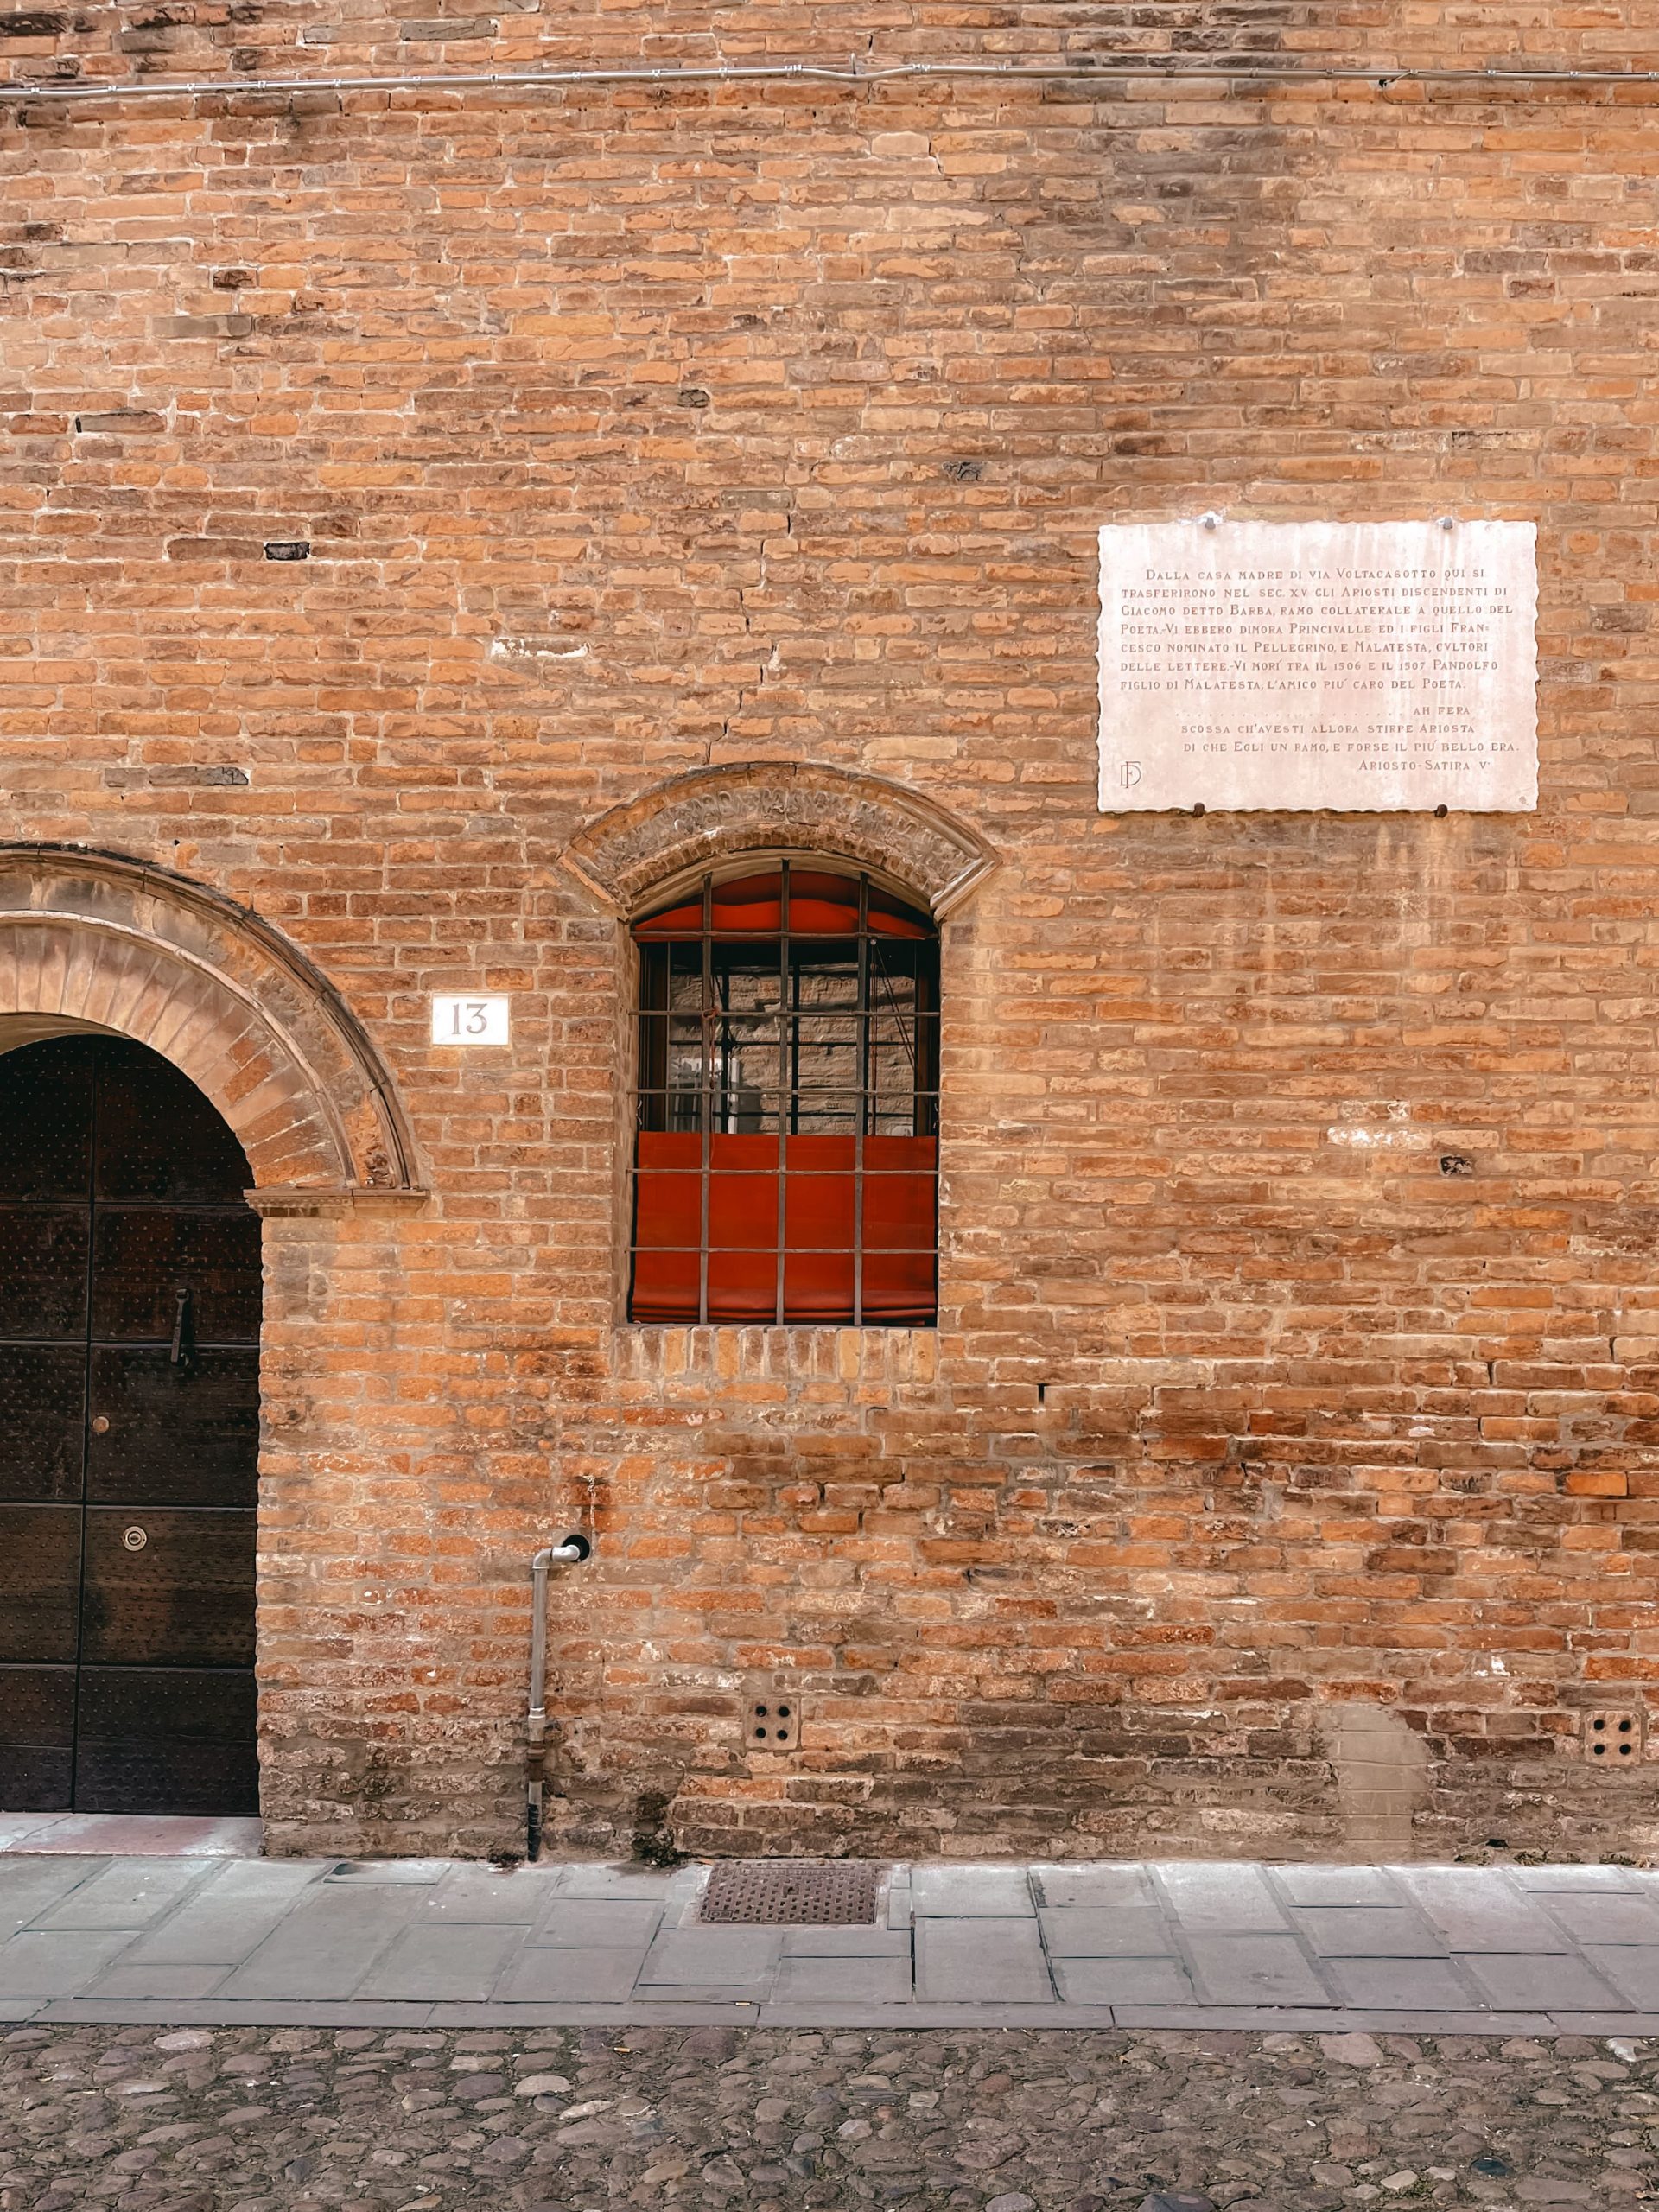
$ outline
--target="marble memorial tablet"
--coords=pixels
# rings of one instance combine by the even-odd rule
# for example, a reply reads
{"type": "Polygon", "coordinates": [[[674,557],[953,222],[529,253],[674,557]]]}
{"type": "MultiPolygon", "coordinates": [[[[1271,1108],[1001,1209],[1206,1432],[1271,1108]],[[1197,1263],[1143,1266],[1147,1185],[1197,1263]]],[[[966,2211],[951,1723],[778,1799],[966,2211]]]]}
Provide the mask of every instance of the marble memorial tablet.
{"type": "Polygon", "coordinates": [[[1104,811],[1189,809],[1531,810],[1536,805],[1535,525],[1522,522],[1277,523],[1196,521],[1103,527],[1100,533],[1100,809],[1104,811]]]}

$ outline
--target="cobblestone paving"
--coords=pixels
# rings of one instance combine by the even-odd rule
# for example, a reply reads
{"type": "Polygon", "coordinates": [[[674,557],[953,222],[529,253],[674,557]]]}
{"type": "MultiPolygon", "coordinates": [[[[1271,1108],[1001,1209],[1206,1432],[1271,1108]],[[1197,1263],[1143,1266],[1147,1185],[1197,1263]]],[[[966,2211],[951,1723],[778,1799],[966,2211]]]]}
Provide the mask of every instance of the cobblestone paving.
{"type": "Polygon", "coordinates": [[[315,2206],[355,2212],[429,2212],[482,2204],[517,2212],[603,2212],[624,2205],[761,2212],[873,2205],[983,2212],[1316,2212],[1348,2205],[1624,2206],[1646,2196],[1659,2118],[1659,2041],[1068,2031],[858,2032],[655,2029],[473,2032],[63,2026],[22,2028],[0,2036],[0,2212],[253,2212],[315,2206]]]}

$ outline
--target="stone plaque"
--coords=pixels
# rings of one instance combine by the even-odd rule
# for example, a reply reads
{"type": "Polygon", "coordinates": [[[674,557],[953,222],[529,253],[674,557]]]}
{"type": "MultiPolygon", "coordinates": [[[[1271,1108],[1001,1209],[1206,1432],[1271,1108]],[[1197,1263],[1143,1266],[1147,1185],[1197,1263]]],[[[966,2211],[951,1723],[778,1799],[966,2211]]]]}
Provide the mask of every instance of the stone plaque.
{"type": "Polygon", "coordinates": [[[1198,521],[1113,526],[1100,531],[1100,806],[1103,811],[1189,809],[1530,810],[1536,805],[1535,525],[1514,522],[1279,524],[1198,521]]]}

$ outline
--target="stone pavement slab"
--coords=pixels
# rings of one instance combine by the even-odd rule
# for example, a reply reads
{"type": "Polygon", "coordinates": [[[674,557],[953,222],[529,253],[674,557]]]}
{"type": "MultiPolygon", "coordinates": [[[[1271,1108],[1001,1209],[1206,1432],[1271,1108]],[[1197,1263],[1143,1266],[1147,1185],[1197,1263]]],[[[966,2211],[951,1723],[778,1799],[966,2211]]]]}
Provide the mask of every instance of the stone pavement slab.
{"type": "Polygon", "coordinates": [[[1210,2004],[1306,2005],[1328,2001],[1331,1994],[1293,1936],[1251,1934],[1195,1936],[1188,1945],[1198,1996],[1210,2004]]]}
{"type": "Polygon", "coordinates": [[[453,1866],[427,1897],[419,1916],[423,1924],[441,1922],[478,1924],[498,1923],[530,1926],[537,1922],[561,1891],[561,1868],[536,1866],[499,1867],[470,1864],[453,1866]]]}
{"type": "Polygon", "coordinates": [[[535,1927],[527,1939],[532,1945],[563,1948],[620,1948],[643,1951],[654,1936],[663,1916],[659,1904],[647,1900],[612,1899],[567,1900],[557,1893],[543,1921],[535,1927]]]}
{"type": "Polygon", "coordinates": [[[1631,1946],[1604,1946],[1586,1945],[1584,1956],[1591,1969],[1618,1991],[1622,2000],[1645,2009],[1659,2010],[1659,1948],[1631,1946]]]}
{"type": "Polygon", "coordinates": [[[707,1866],[656,1870],[551,1865],[512,1870],[431,1860],[353,1862],[5,1853],[0,1861],[0,2017],[134,2018],[274,2022],[464,2017],[475,2026],[561,2019],[730,2021],[743,2017],[846,2025],[864,2018],[916,2026],[960,2018],[1033,2025],[1135,2018],[1177,2024],[1439,2024],[1444,2032],[1542,2032],[1515,2024],[1659,2018],[1659,1875],[1637,1868],[1277,1866],[1194,1862],[1022,1866],[928,1865],[890,1869],[880,1919],[867,1927],[716,1925],[697,1917],[707,1866]]]}
{"type": "Polygon", "coordinates": [[[412,1886],[332,1884],[325,1880],[308,1891],[223,1985],[224,1995],[251,1999],[347,1999],[419,1906],[419,1891],[412,1886]]]}
{"type": "Polygon", "coordinates": [[[1550,2012],[1618,2009],[1618,1993],[1582,1959],[1553,1953],[1529,1956],[1484,1952],[1467,1955],[1465,1967],[1494,2007],[1547,2009],[1550,2012]]]}
{"type": "Polygon", "coordinates": [[[1183,1930],[1195,1934],[1235,1934],[1286,1929],[1288,1923],[1261,1867],[1248,1864],[1172,1864],[1160,1866],[1154,1871],[1174,1921],[1183,1930]]]}
{"type": "Polygon", "coordinates": [[[1038,1916],[1050,1957],[1148,1957],[1175,1953],[1177,1942],[1169,1923],[1149,1904],[1108,1908],[1044,1909],[1038,1916]]]}
{"type": "Polygon", "coordinates": [[[193,1889],[210,1878],[211,1865],[196,1859],[150,1858],[107,1860],[92,1878],[78,1883],[56,1904],[38,1916],[33,1925],[45,1929],[66,1928],[138,1930],[146,1929],[193,1889]]]}
{"type": "Polygon", "coordinates": [[[594,1951],[548,1948],[523,1951],[507,1967],[491,1995],[506,2005],[524,2002],[624,2003],[631,1997],[643,1964],[643,1953],[609,1948],[594,1951]]]}
{"type": "Polygon", "coordinates": [[[672,1874],[648,1868],[606,1865],[569,1865],[559,1869],[560,1886],[564,1895],[573,1897],[632,1898],[653,1901],[666,1910],[671,1900],[695,1892],[700,1884],[700,1870],[683,1870],[672,1874]]]}
{"type": "Polygon", "coordinates": [[[1522,1891],[1626,1891],[1646,1888],[1652,1879],[1634,1868],[1621,1865],[1564,1863],[1560,1865],[1515,1866],[1505,1870],[1506,1878],[1522,1891]]]}
{"type": "Polygon", "coordinates": [[[1400,1905],[1408,1902],[1386,1867],[1363,1866],[1284,1866],[1268,1869],[1270,1883],[1293,1904],[1310,1907],[1380,1905],[1400,1905]]]}
{"type": "Polygon", "coordinates": [[[1049,1908],[1103,1909],[1155,1904],[1147,1868],[1137,1864],[1089,1864],[1075,1865],[1039,1865],[1031,1869],[1032,1884],[1039,1903],[1049,1908]]]}
{"type": "Polygon", "coordinates": [[[1052,1961],[1053,1977],[1061,1999],[1067,2003],[1110,2005],[1150,2004],[1191,2005],[1197,2002],[1191,1978],[1180,1961],[1167,1958],[1095,1957],[1066,1957],[1052,1961]]]}
{"type": "Polygon", "coordinates": [[[106,1861],[90,1858],[10,1859],[0,1874],[0,1938],[31,1923],[77,1886],[105,1870],[106,1861]]]}
{"type": "Polygon", "coordinates": [[[916,1931],[916,1986],[918,1997],[930,2001],[976,2001],[992,2003],[1047,2003],[1054,1994],[1037,1923],[1032,1919],[994,1919],[974,1916],[959,1921],[936,1915],[920,1922],[916,1931]]]}
{"type": "Polygon", "coordinates": [[[1572,1942],[1535,1898],[1520,1895],[1501,1882],[1469,1882],[1464,1869],[1402,1869],[1401,1878],[1429,1922],[1440,1932],[1452,1950],[1536,1954],[1572,1949],[1572,1942]]]}
{"type": "Polygon", "coordinates": [[[1368,2009],[1399,2009],[1428,2012],[1439,2011],[1460,2012],[1480,2005],[1481,1992],[1461,1978],[1450,1960],[1408,1956],[1332,1959],[1325,1976],[1339,2002],[1368,2009]]]}
{"type": "Polygon", "coordinates": [[[1544,1892],[1550,1916],[1579,1944],[1659,1947],[1659,1909],[1641,1897],[1616,1892],[1544,1892]]]}
{"type": "Polygon", "coordinates": [[[907,1947],[904,1957],[864,1956],[785,1955],[779,1961],[772,1994],[779,2004],[804,2005],[820,2000],[844,2005],[888,2005],[910,2003],[912,1996],[912,1967],[907,1947]]]}
{"type": "Polygon", "coordinates": [[[110,1965],[125,1946],[125,1938],[121,1933],[75,1930],[52,1931],[25,1929],[0,1946],[0,1998],[66,1996],[89,1985],[110,1965]]]}
{"type": "Polygon", "coordinates": [[[1014,1866],[916,1866],[911,1878],[912,1909],[915,1916],[976,1917],[1006,1918],[1033,1915],[1035,1909],[1026,1869],[1014,1866]]]}
{"type": "Polygon", "coordinates": [[[327,1862],[282,1861],[267,1863],[226,1862],[188,1894],[189,1910],[171,1912],[137,1938],[124,1956],[127,1967],[218,1967],[223,1973],[244,1961],[291,1911],[301,1893],[321,1878],[327,1862]]]}
{"type": "Polygon", "coordinates": [[[1447,1943],[1420,1915],[1401,1907],[1293,1908],[1291,1917],[1294,1929],[1316,1955],[1322,1957],[1440,1957],[1446,1952],[1447,1943]]]}
{"type": "Polygon", "coordinates": [[[516,1929],[499,1925],[431,1926],[416,1924],[404,1928],[358,1984],[356,1994],[363,1998],[410,2000],[483,2000],[488,1997],[519,1946],[516,1929]]]}
{"type": "Polygon", "coordinates": [[[741,1925],[712,1925],[665,1930],[651,1944],[639,1977],[642,1988],[665,1984],[753,1989],[769,1983],[781,1953],[782,1929],[741,1925]]]}

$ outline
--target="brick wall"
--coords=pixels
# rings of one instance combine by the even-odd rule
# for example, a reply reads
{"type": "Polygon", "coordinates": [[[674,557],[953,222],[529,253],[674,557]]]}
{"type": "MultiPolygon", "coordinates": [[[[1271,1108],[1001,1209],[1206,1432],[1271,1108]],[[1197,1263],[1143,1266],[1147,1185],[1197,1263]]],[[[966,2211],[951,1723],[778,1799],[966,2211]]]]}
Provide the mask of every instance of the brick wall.
{"type": "Polygon", "coordinates": [[[1582,1849],[1659,1846],[1652,1766],[1606,1782],[1580,1753],[1586,1712],[1640,1709],[1659,1665],[1659,1294],[1655,1286],[1656,689],[1653,92],[1332,83],[622,86],[531,94],[231,91],[248,73],[1122,47],[1454,64],[1659,62],[1659,7],[1635,4],[741,8],[467,16],[187,1],[0,18],[16,73],[223,78],[226,92],[65,112],[26,102],[0,124],[3,833],[158,861],[260,912],[326,972],[392,1069],[430,1202],[270,1217],[262,1701],[273,1847],[481,1851],[517,1842],[530,1550],[579,1522],[600,1548],[553,1596],[562,1847],[594,1850],[661,1825],[702,1850],[1446,1852],[1490,1835],[1582,1849]],[[938,1333],[632,1329],[619,1324],[626,933],[562,854],[602,812],[697,767],[815,762],[897,781],[990,842],[1001,865],[944,926],[944,1308],[938,1333]],[[1094,807],[1094,531],[1207,506],[1265,518],[1486,514],[1540,522],[1542,796],[1535,817],[1100,817],[1094,807]],[[513,1045],[461,1059],[425,1042],[428,992],[512,992],[513,1045]],[[806,1713],[799,1752],[746,1751],[743,1690],[781,1676],[806,1713]]]}

